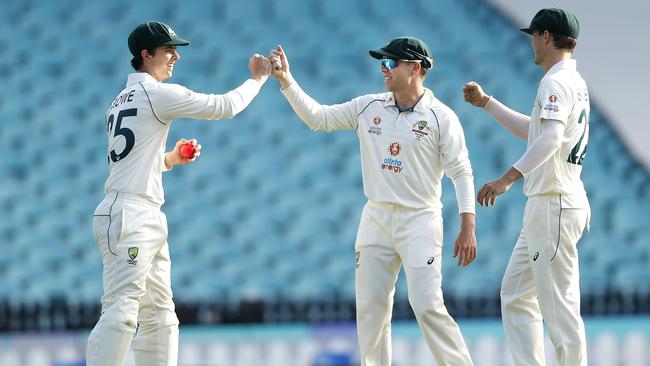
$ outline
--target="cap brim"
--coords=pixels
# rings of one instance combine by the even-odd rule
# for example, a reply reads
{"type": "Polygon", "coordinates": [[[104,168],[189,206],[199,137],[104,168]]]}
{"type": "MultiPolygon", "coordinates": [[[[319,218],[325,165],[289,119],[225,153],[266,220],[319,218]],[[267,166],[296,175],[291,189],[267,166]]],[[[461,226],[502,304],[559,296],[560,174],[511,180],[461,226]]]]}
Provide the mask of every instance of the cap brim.
{"type": "Polygon", "coordinates": [[[161,46],[166,46],[170,45],[179,46],[187,46],[191,43],[189,41],[179,38],[161,44],[161,46]]]}
{"type": "Polygon", "coordinates": [[[379,50],[370,50],[369,53],[373,58],[379,59],[388,58],[397,59],[401,59],[401,57],[395,54],[386,51],[382,49],[377,49],[379,50]]]}
{"type": "Polygon", "coordinates": [[[521,28],[520,31],[521,31],[528,34],[532,35],[533,31],[533,29],[529,28],[521,28]]]}

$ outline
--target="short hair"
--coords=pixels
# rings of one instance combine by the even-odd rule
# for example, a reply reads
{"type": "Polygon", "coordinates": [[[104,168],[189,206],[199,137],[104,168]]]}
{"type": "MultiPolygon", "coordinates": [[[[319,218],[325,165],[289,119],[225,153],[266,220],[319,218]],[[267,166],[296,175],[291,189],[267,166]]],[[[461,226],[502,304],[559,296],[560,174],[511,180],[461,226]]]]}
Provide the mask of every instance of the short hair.
{"type": "MultiPolygon", "coordinates": [[[[569,52],[573,52],[577,44],[577,39],[569,36],[561,35],[554,34],[549,31],[551,35],[554,48],[562,50],[565,50],[569,52]]],[[[544,30],[539,29],[534,31],[538,34],[542,34],[544,30]]]]}
{"type": "MultiPolygon", "coordinates": [[[[143,60],[140,52],[138,55],[134,56],[131,60],[131,66],[137,71],[138,71],[142,68],[143,64],[143,60]]],[[[156,48],[152,48],[150,49],[146,49],[150,55],[154,56],[156,48]]]]}
{"type": "Polygon", "coordinates": [[[577,42],[576,38],[570,37],[568,36],[552,34],[552,38],[553,44],[556,49],[562,49],[571,52],[575,49],[577,42]]]}

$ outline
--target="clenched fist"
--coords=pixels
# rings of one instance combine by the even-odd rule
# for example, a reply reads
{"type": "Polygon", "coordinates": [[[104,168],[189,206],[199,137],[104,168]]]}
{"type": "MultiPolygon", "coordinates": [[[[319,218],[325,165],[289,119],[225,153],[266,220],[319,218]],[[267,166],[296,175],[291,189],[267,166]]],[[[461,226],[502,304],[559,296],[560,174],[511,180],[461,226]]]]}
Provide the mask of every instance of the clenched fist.
{"type": "Polygon", "coordinates": [[[265,57],[258,54],[254,54],[249,60],[248,67],[251,73],[251,78],[263,84],[267,80],[271,72],[271,64],[269,60],[265,57]]]}
{"type": "Polygon", "coordinates": [[[474,106],[484,108],[487,104],[491,97],[485,94],[485,93],[479,84],[473,81],[472,81],[465,84],[463,89],[464,95],[464,100],[474,106]]]}

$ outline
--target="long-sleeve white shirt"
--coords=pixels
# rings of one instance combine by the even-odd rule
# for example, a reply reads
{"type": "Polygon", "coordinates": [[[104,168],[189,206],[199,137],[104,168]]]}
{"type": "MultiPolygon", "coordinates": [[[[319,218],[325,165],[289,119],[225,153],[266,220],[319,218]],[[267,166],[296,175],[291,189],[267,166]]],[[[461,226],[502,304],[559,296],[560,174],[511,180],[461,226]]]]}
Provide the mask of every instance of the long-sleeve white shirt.
{"type": "Polygon", "coordinates": [[[399,112],[391,92],[361,96],[345,103],[330,106],[320,105],[309,96],[294,82],[283,93],[299,117],[314,131],[354,130],[359,137],[364,192],[367,198],[372,201],[397,204],[409,208],[442,208],[441,195],[441,181],[443,174],[447,174],[454,183],[460,213],[475,213],[473,176],[461,124],[453,111],[437,99],[429,89],[425,89],[425,94],[410,111],[399,112]]]}
{"type": "Polygon", "coordinates": [[[164,193],[162,183],[162,174],[164,167],[165,149],[170,125],[173,119],[182,118],[192,118],[209,120],[231,118],[245,108],[259,92],[261,85],[252,79],[247,80],[239,87],[223,95],[197,93],[177,84],[160,83],[147,73],[130,73],[125,87],[112,102],[106,113],[106,125],[108,136],[108,154],[109,176],[105,184],[105,190],[138,195],[160,206],[164,203],[164,193]]]}
{"type": "Polygon", "coordinates": [[[564,125],[561,144],[547,160],[538,167],[525,176],[524,192],[527,197],[544,194],[585,195],[585,189],[580,177],[582,168],[582,161],[585,156],[589,133],[588,119],[590,110],[588,89],[585,82],[576,69],[576,60],[568,59],[557,63],[545,74],[540,83],[532,113],[528,136],[528,147],[532,146],[542,133],[543,120],[556,120],[564,125]]]}

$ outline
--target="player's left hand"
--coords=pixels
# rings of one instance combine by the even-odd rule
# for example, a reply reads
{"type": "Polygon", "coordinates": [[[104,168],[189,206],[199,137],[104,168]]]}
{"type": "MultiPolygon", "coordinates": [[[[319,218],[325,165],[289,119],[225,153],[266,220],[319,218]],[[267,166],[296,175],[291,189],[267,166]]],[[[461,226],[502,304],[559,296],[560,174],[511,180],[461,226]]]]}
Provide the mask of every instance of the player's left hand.
{"type": "Polygon", "coordinates": [[[475,260],[477,253],[477,242],[475,233],[474,216],[473,214],[462,214],[465,215],[470,215],[466,218],[470,219],[467,225],[463,217],[463,222],[454,246],[453,256],[454,258],[458,257],[457,264],[459,266],[466,266],[475,260]]]}
{"type": "Polygon", "coordinates": [[[189,140],[181,138],[182,139],[178,140],[174,148],[171,152],[167,154],[166,161],[169,167],[170,168],[177,165],[182,165],[190,163],[196,160],[200,156],[201,150],[201,146],[196,139],[191,139],[189,140]],[[182,156],[180,151],[182,145],[186,143],[186,142],[190,142],[194,147],[194,156],[190,158],[186,158],[182,156]]]}

